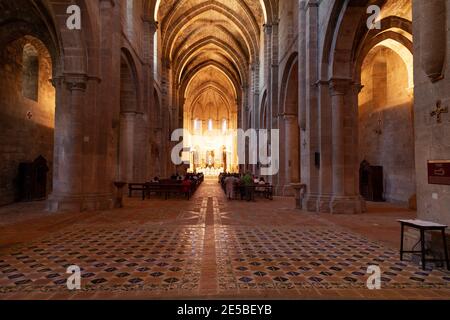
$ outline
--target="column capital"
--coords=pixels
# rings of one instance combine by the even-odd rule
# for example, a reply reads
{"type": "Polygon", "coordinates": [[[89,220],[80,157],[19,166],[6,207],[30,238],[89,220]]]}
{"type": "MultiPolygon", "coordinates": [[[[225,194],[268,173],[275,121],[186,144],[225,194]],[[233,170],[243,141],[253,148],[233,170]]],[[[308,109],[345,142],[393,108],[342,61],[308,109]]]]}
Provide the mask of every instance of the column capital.
{"type": "Polygon", "coordinates": [[[317,0],[305,0],[307,1],[303,1],[305,2],[305,6],[306,8],[317,7],[319,6],[319,1],[317,0]]]}
{"type": "Polygon", "coordinates": [[[158,28],[159,26],[159,22],[155,20],[153,16],[147,14],[143,14],[141,17],[142,21],[149,27],[150,31],[151,31],[155,32],[158,28]]]}
{"type": "Polygon", "coordinates": [[[272,34],[273,26],[272,24],[265,24],[263,25],[264,31],[264,33],[268,35],[271,35],[272,34]]]}
{"type": "Polygon", "coordinates": [[[89,79],[88,75],[84,74],[64,74],[60,79],[66,86],[68,90],[73,91],[78,91],[85,92],[87,88],[87,83],[89,79]]]}
{"type": "Polygon", "coordinates": [[[297,1],[299,2],[299,8],[301,11],[305,11],[306,9],[307,1],[305,0],[301,0],[297,1]]]}
{"type": "Polygon", "coordinates": [[[360,83],[353,83],[353,87],[355,91],[355,92],[359,94],[362,90],[364,87],[365,86],[360,83]]]}
{"type": "Polygon", "coordinates": [[[349,79],[338,78],[334,78],[329,80],[329,82],[328,82],[331,93],[332,96],[339,95],[343,95],[347,93],[350,88],[352,81],[349,79]]]}
{"type": "Polygon", "coordinates": [[[282,113],[278,115],[282,118],[284,119],[282,120],[288,121],[292,121],[296,120],[297,116],[296,114],[288,113],[282,113]]]}

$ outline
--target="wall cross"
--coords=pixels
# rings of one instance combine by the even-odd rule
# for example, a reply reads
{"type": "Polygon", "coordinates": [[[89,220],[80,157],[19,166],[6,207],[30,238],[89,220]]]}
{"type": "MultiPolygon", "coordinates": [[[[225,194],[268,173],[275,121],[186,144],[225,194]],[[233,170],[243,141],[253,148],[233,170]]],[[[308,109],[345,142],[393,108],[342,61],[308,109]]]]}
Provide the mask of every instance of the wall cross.
{"type": "Polygon", "coordinates": [[[432,117],[437,117],[437,123],[442,123],[442,114],[450,112],[448,111],[447,105],[446,107],[442,107],[442,104],[441,100],[438,100],[436,104],[436,109],[431,112],[430,115],[432,117]]]}

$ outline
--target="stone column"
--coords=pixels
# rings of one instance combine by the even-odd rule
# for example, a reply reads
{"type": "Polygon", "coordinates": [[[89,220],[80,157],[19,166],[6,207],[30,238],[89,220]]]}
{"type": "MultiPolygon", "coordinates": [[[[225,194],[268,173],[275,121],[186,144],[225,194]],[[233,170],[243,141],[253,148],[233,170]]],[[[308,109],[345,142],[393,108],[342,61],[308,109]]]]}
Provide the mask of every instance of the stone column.
{"type": "Polygon", "coordinates": [[[298,62],[299,68],[299,78],[299,104],[298,119],[301,130],[306,130],[306,65],[306,35],[305,31],[306,27],[306,10],[305,8],[306,4],[306,0],[299,0],[299,6],[298,21],[299,19],[298,28],[299,28],[298,32],[299,64],[298,62]]]}
{"type": "Polygon", "coordinates": [[[97,103],[97,108],[95,108],[96,118],[101,120],[105,125],[99,125],[93,124],[98,135],[97,148],[97,165],[93,170],[99,185],[103,193],[110,193],[112,197],[117,190],[113,183],[118,178],[117,175],[118,122],[120,111],[120,69],[120,51],[116,49],[120,42],[120,26],[115,23],[120,14],[120,9],[113,0],[99,0],[99,6],[100,14],[99,18],[100,34],[99,52],[101,57],[99,61],[99,75],[102,80],[99,85],[99,90],[96,95],[97,103]]]}
{"type": "Polygon", "coordinates": [[[333,114],[331,106],[330,86],[328,81],[319,81],[317,84],[319,92],[320,101],[319,106],[319,118],[320,124],[319,128],[320,142],[320,155],[319,192],[320,196],[318,202],[318,211],[321,213],[330,213],[330,204],[333,192],[333,188],[332,181],[333,177],[332,173],[333,165],[332,167],[333,162],[332,155],[333,157],[332,146],[333,137],[332,124],[333,114]]]}
{"type": "Polygon", "coordinates": [[[301,153],[302,157],[301,162],[302,183],[307,184],[307,193],[304,199],[304,208],[309,211],[313,212],[317,212],[318,208],[319,194],[319,169],[315,165],[315,153],[319,151],[318,116],[318,91],[315,85],[318,80],[318,60],[319,4],[318,0],[310,0],[306,2],[305,13],[305,44],[305,74],[300,76],[299,83],[302,83],[302,77],[305,77],[305,91],[299,98],[300,104],[305,103],[304,110],[300,110],[299,117],[304,117],[305,121],[299,124],[305,125],[305,131],[302,132],[301,153]]]}
{"type": "Polygon", "coordinates": [[[332,157],[333,195],[331,201],[331,213],[339,214],[340,213],[350,214],[362,212],[362,204],[361,199],[355,189],[354,179],[357,174],[354,162],[355,154],[357,150],[354,144],[353,134],[355,134],[353,126],[358,124],[350,120],[355,116],[346,114],[355,112],[345,104],[352,103],[353,94],[351,81],[344,79],[333,79],[330,83],[330,89],[332,108],[332,133],[333,137],[332,146],[332,157]],[[349,137],[346,131],[350,132],[349,137]]]}
{"type": "Polygon", "coordinates": [[[120,149],[119,172],[120,180],[129,183],[134,183],[134,170],[135,154],[134,150],[135,138],[136,112],[124,112],[121,114],[120,135],[120,149]]]}
{"type": "Polygon", "coordinates": [[[341,197],[345,195],[345,187],[344,183],[345,175],[345,142],[344,129],[345,95],[348,89],[349,82],[345,81],[334,80],[330,83],[332,110],[332,129],[333,139],[332,143],[333,189],[333,193],[335,197],[341,197]]]}
{"type": "Polygon", "coordinates": [[[150,129],[148,123],[145,118],[143,112],[139,111],[135,114],[134,133],[134,144],[133,175],[132,177],[134,182],[139,183],[144,183],[149,181],[147,174],[149,164],[148,163],[148,151],[151,147],[149,139],[150,133],[150,129]]]}
{"type": "Polygon", "coordinates": [[[432,82],[435,82],[443,78],[443,73],[446,56],[447,41],[446,24],[446,1],[444,0],[431,0],[427,1],[419,1],[420,5],[419,9],[421,13],[419,18],[423,21],[420,24],[420,50],[421,64],[423,69],[432,82]]]}
{"type": "Polygon", "coordinates": [[[155,142],[161,145],[162,141],[155,139],[155,134],[157,137],[158,129],[161,125],[161,119],[159,119],[159,110],[155,110],[159,104],[155,101],[154,92],[155,72],[155,53],[154,38],[158,28],[158,23],[150,16],[144,16],[143,20],[144,30],[143,34],[144,42],[143,57],[144,63],[143,74],[144,76],[143,87],[146,88],[143,92],[144,97],[143,114],[142,124],[141,128],[143,135],[142,139],[144,147],[147,149],[142,151],[145,153],[145,160],[142,166],[141,179],[146,180],[150,180],[152,177],[160,175],[160,169],[157,167],[161,165],[153,161],[157,156],[152,153],[151,141],[155,142]]]}
{"type": "Polygon", "coordinates": [[[76,75],[64,76],[53,80],[56,90],[56,109],[57,109],[55,121],[55,147],[53,191],[48,200],[48,209],[53,212],[60,211],[79,211],[83,210],[84,191],[83,176],[83,144],[88,142],[88,138],[84,136],[84,116],[85,98],[88,79],[87,75],[80,74],[76,75]]]}
{"type": "Polygon", "coordinates": [[[285,135],[284,144],[287,148],[285,150],[285,162],[284,166],[285,171],[284,178],[284,195],[289,196],[293,195],[293,191],[290,184],[300,182],[300,176],[299,171],[300,167],[299,160],[299,130],[297,116],[295,115],[284,115],[283,119],[284,121],[284,131],[285,135]]]}

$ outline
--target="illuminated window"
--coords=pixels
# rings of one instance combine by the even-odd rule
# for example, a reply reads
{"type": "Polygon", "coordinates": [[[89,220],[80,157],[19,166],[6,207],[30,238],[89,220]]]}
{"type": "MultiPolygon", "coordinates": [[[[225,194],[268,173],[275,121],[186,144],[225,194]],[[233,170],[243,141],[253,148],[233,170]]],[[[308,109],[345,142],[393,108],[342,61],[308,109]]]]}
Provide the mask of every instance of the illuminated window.
{"type": "Polygon", "coordinates": [[[225,132],[228,130],[228,126],[227,121],[226,119],[223,119],[222,124],[222,131],[225,132]]]}
{"type": "Polygon", "coordinates": [[[208,124],[208,130],[211,131],[212,131],[214,127],[213,124],[213,120],[211,119],[209,119],[208,124]]]}
{"type": "Polygon", "coordinates": [[[194,122],[194,130],[197,131],[201,129],[201,120],[197,119],[195,119],[194,122]]]}

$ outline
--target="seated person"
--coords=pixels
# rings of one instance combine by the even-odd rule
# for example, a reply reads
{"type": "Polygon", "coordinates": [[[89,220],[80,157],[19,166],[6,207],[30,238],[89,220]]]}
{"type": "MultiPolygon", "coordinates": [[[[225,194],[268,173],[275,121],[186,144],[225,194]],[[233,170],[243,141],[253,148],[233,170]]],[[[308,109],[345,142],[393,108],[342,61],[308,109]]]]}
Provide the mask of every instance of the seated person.
{"type": "Polygon", "coordinates": [[[192,183],[190,179],[187,177],[183,180],[182,184],[183,188],[182,187],[183,193],[188,194],[190,191],[192,183]]]}
{"type": "MultiPolygon", "coordinates": [[[[265,186],[266,184],[265,180],[262,176],[256,184],[260,186],[265,186]]],[[[265,188],[263,187],[257,187],[256,190],[262,192],[266,191],[265,190],[265,188]]]]}
{"type": "Polygon", "coordinates": [[[149,182],[154,183],[160,183],[160,181],[159,177],[155,177],[149,182]]]}

